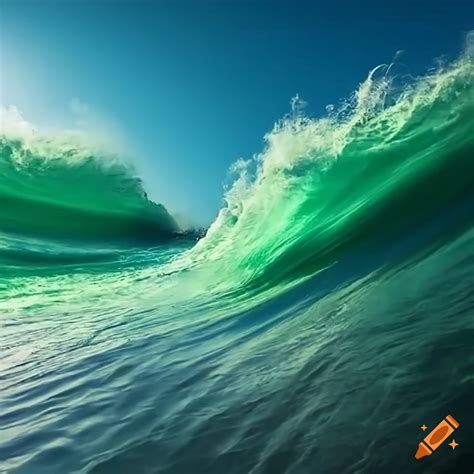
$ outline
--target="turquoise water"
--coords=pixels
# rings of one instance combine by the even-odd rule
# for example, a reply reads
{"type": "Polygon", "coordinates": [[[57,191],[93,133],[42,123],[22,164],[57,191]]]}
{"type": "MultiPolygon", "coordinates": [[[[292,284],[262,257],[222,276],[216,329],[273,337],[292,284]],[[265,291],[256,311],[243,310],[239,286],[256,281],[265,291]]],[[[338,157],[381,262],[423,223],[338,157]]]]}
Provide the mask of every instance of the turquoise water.
{"type": "Polygon", "coordinates": [[[138,176],[122,159],[90,144],[87,137],[69,133],[45,134],[11,121],[0,138],[0,306],[1,314],[0,471],[12,473],[342,473],[434,473],[471,472],[474,467],[474,377],[474,102],[472,46],[455,62],[403,86],[387,67],[377,68],[349,99],[320,119],[308,119],[297,105],[266,137],[266,149],[253,160],[234,164],[235,182],[225,195],[225,204],[205,235],[180,229],[164,206],[150,202],[138,176]],[[425,423],[430,429],[450,413],[461,425],[453,436],[460,445],[454,450],[444,445],[428,458],[413,459],[425,423]]]}

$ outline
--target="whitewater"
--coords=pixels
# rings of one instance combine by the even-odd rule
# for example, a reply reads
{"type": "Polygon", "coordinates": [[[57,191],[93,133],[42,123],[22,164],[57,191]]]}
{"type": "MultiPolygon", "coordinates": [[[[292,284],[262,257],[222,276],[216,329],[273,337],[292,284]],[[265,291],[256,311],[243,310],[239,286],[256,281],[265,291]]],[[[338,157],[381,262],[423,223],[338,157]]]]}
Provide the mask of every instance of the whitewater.
{"type": "Polygon", "coordinates": [[[308,117],[295,99],[291,110],[265,137],[265,149],[250,160],[235,162],[232,171],[236,177],[214,222],[205,232],[182,230],[163,205],[150,201],[133,165],[77,132],[41,132],[27,123],[12,109],[3,115],[0,134],[0,473],[321,473],[434,473],[471,472],[474,467],[474,376],[474,37],[468,34],[466,50],[454,61],[413,80],[400,80],[390,63],[373,69],[352,96],[317,119],[308,117]],[[422,423],[433,427],[449,413],[460,422],[457,447],[415,462],[422,423]]]}

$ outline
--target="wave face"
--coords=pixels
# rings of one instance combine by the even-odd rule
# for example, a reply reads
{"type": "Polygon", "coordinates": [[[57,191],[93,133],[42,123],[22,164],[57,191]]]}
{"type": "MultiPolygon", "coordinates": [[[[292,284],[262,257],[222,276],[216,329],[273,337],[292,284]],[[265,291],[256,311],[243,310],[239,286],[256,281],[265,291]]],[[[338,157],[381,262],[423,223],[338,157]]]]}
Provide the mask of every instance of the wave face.
{"type": "Polygon", "coordinates": [[[62,133],[55,136],[37,133],[32,129],[13,134],[11,124],[0,136],[0,230],[18,234],[66,239],[124,240],[131,239],[159,241],[169,239],[179,228],[164,207],[148,200],[142,186],[140,179],[134,176],[132,168],[115,156],[103,152],[87,144],[82,136],[76,133],[62,133]]]}
{"type": "Polygon", "coordinates": [[[223,279],[235,285],[256,286],[258,290],[296,282],[332,264],[356,247],[375,245],[387,238],[394,237],[450,208],[456,202],[471,198],[474,182],[474,96],[472,54],[468,49],[466,55],[452,66],[421,78],[397,91],[397,79],[386,75],[388,67],[375,69],[352,97],[337,111],[322,119],[315,120],[302,116],[297,110],[278,124],[267,137],[267,149],[253,160],[237,163],[234,170],[241,174],[226,195],[227,206],[222,209],[206,236],[191,253],[191,260],[213,262],[212,266],[221,262],[223,279]]]}
{"type": "Polygon", "coordinates": [[[251,160],[237,162],[233,169],[237,176],[214,223],[196,244],[194,235],[176,237],[176,226],[165,210],[147,201],[140,182],[129,169],[106,154],[88,151],[71,136],[62,139],[7,133],[1,138],[0,227],[0,352],[0,424],[5,442],[0,443],[0,471],[11,473],[153,473],[268,474],[317,472],[321,474],[396,472],[414,474],[425,468],[435,473],[470,472],[474,447],[473,383],[474,299],[474,50],[470,36],[465,53],[454,63],[404,85],[391,66],[375,68],[350,99],[320,119],[306,118],[296,99],[292,111],[267,135],[265,151],[251,160]],[[449,413],[461,423],[455,434],[458,448],[440,447],[422,466],[414,458],[422,423],[433,429],[449,413]]]}

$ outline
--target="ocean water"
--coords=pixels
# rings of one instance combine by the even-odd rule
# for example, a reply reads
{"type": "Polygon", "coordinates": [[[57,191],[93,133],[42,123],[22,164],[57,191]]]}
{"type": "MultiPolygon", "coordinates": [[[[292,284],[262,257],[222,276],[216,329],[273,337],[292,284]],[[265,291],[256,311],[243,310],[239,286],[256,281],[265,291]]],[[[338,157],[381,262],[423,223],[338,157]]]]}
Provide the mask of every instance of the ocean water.
{"type": "Polygon", "coordinates": [[[412,81],[400,81],[386,66],[373,70],[353,95],[320,119],[307,118],[295,100],[293,109],[266,137],[266,147],[255,159],[234,164],[235,182],[225,193],[225,204],[205,234],[181,230],[163,206],[149,202],[139,178],[121,158],[92,146],[83,135],[69,133],[46,134],[33,129],[10,110],[3,124],[0,147],[0,472],[41,474],[88,473],[289,473],[471,473],[474,469],[474,75],[472,40],[458,60],[412,81]],[[452,437],[460,444],[455,450],[445,443],[427,458],[414,459],[424,423],[431,430],[449,413],[461,424],[452,437]]]}

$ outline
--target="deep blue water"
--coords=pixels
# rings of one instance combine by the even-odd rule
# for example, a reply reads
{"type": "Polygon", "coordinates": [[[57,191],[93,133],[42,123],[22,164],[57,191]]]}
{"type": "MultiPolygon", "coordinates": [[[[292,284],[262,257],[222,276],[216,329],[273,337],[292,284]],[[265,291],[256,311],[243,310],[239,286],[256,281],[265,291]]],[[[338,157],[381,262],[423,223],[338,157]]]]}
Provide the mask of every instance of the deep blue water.
{"type": "Polygon", "coordinates": [[[207,318],[208,305],[188,310],[177,305],[167,310],[123,311],[105,309],[99,318],[88,319],[79,311],[54,314],[42,321],[38,315],[26,321],[10,313],[2,318],[3,351],[0,425],[2,429],[0,455],[2,472],[21,473],[243,473],[374,473],[381,472],[426,473],[471,472],[474,442],[472,399],[474,392],[474,230],[465,224],[466,212],[473,209],[465,204],[442,219],[436,219],[401,239],[358,251],[302,284],[273,299],[225,317],[207,318]],[[423,436],[420,427],[424,422],[430,429],[449,413],[462,424],[453,436],[460,445],[455,451],[444,445],[428,458],[416,461],[413,454],[423,436]]]}

